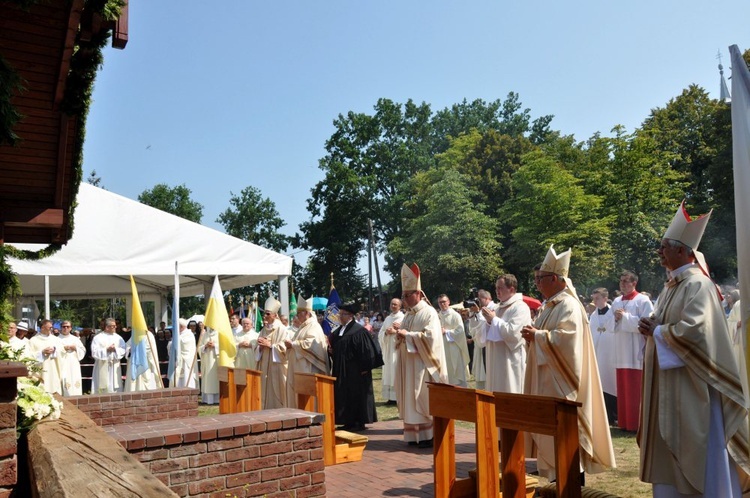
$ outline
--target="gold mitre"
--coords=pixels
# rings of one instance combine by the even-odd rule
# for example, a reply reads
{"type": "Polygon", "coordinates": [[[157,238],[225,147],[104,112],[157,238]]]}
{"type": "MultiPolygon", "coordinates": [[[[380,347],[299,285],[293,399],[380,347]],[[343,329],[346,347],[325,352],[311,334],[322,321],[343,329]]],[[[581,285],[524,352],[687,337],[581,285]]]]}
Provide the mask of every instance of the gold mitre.
{"type": "Polygon", "coordinates": [[[540,268],[540,271],[549,272],[564,277],[568,276],[571,254],[571,248],[561,254],[557,255],[552,245],[551,245],[540,268]]]}
{"type": "Polygon", "coordinates": [[[264,312],[277,313],[281,307],[281,303],[272,296],[271,296],[265,301],[264,308],[264,312]]]}
{"type": "Polygon", "coordinates": [[[692,219],[685,209],[685,201],[683,200],[678,209],[674,217],[663,238],[668,239],[676,240],[695,250],[697,249],[704,232],[712,211],[695,219],[692,219]]]}
{"type": "Polygon", "coordinates": [[[405,264],[402,265],[401,273],[402,291],[406,292],[411,291],[421,291],[421,285],[420,270],[416,262],[409,267],[405,264]]]}
{"type": "Polygon", "coordinates": [[[300,293],[297,299],[297,311],[304,311],[313,312],[313,298],[305,300],[302,294],[300,293]]]}

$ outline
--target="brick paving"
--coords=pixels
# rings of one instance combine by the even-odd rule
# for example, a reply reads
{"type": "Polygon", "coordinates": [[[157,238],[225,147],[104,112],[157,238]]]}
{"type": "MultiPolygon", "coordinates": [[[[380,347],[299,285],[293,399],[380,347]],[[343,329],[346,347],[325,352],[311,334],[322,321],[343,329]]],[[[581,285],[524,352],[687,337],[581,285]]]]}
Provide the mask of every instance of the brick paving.
{"type": "MultiPolygon", "coordinates": [[[[337,498],[358,498],[374,496],[389,496],[434,497],[433,472],[433,457],[432,448],[420,449],[403,442],[403,426],[400,420],[373,423],[363,434],[369,438],[362,461],[329,466],[325,468],[327,496],[337,498]]],[[[476,467],[474,430],[456,427],[456,458],[457,478],[467,477],[469,469],[476,467]]]]}

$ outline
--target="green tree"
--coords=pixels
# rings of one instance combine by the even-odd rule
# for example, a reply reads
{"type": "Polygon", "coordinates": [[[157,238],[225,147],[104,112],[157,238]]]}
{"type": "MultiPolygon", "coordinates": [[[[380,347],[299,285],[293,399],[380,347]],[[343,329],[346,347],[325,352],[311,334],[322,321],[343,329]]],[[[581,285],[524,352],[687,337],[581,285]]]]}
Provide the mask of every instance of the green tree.
{"type": "MultiPolygon", "coordinates": [[[[687,183],[681,196],[686,199],[692,213],[703,214],[713,209],[712,218],[707,228],[700,248],[705,254],[715,278],[720,281],[736,278],[736,223],[734,213],[734,194],[732,164],[732,144],[730,107],[721,101],[709,98],[708,93],[698,85],[691,85],[677,97],[671,100],[662,108],[654,109],[636,134],[652,139],[659,150],[670,155],[669,165],[672,169],[685,175],[687,183]]],[[[674,212],[678,202],[671,207],[674,212]]]]}
{"type": "Polygon", "coordinates": [[[165,184],[157,184],[151,189],[146,189],[138,196],[138,200],[142,203],[147,205],[197,223],[201,223],[203,212],[203,205],[198,202],[191,199],[192,193],[190,189],[183,184],[175,187],[170,187],[165,184]]]}
{"type": "Polygon", "coordinates": [[[230,207],[220,214],[216,221],[222,225],[228,234],[241,239],[278,252],[283,252],[287,250],[289,243],[289,237],[278,231],[286,224],[280,216],[273,201],[268,198],[264,198],[257,188],[249,186],[243,189],[238,196],[230,191],[230,207]]]}
{"type": "Polygon", "coordinates": [[[466,178],[454,169],[440,168],[418,174],[413,181],[415,190],[418,194],[411,204],[422,214],[406,221],[403,231],[389,243],[388,249],[394,259],[410,264],[416,261],[425,276],[422,282],[423,288],[429,297],[444,292],[456,299],[460,299],[467,294],[470,288],[478,285],[486,286],[499,274],[502,267],[499,244],[496,239],[497,223],[493,218],[484,214],[484,206],[473,201],[479,194],[470,189],[466,178]]]}
{"type": "Polygon", "coordinates": [[[92,170],[86,180],[87,182],[88,183],[96,187],[100,188],[105,189],[101,177],[97,175],[96,170],[92,170]]]}
{"type": "Polygon", "coordinates": [[[524,283],[526,289],[533,289],[530,277],[533,267],[542,261],[550,245],[554,244],[558,253],[572,247],[571,274],[576,284],[584,289],[594,281],[600,280],[612,266],[612,252],[610,243],[611,221],[601,215],[602,198],[596,195],[586,193],[578,178],[540,150],[525,155],[522,167],[513,175],[514,198],[503,206],[501,213],[511,228],[512,243],[505,252],[506,268],[524,283]]]}
{"type": "MultiPolygon", "coordinates": [[[[264,198],[259,190],[252,186],[247,186],[237,195],[230,192],[230,207],[220,214],[216,221],[222,225],[228,234],[277,252],[285,252],[289,245],[290,238],[279,231],[285,224],[278,212],[274,202],[268,198],[264,198]]],[[[278,285],[275,281],[270,283],[233,289],[230,294],[234,306],[239,308],[242,299],[251,297],[256,291],[259,295],[260,307],[270,293],[278,296],[278,285]]]]}

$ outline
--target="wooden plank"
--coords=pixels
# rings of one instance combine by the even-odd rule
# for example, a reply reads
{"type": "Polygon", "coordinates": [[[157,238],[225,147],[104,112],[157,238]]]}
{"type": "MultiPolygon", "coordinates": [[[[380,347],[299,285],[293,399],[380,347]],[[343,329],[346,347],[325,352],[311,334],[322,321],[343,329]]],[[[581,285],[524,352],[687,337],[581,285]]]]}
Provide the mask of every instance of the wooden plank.
{"type": "Polygon", "coordinates": [[[53,228],[58,227],[62,224],[64,214],[62,209],[38,209],[18,207],[20,208],[10,207],[5,209],[0,213],[0,217],[6,226],[32,226],[53,228]]]}
{"type": "Polygon", "coordinates": [[[486,496],[497,497],[499,493],[499,473],[498,429],[496,424],[494,396],[489,393],[481,391],[475,391],[477,423],[475,427],[477,462],[476,495],[482,497],[486,496]]]}
{"type": "Polygon", "coordinates": [[[472,422],[476,422],[476,401],[475,390],[444,384],[428,383],[430,391],[429,402],[429,407],[430,413],[434,416],[472,422]]]}
{"type": "Polygon", "coordinates": [[[262,372],[257,370],[247,369],[246,372],[246,384],[249,392],[248,411],[257,411],[262,409],[261,402],[261,378],[262,372]]]}
{"type": "Polygon", "coordinates": [[[522,431],[555,436],[557,428],[556,408],[559,403],[581,406],[579,403],[548,397],[505,393],[494,393],[495,399],[497,426],[504,428],[511,428],[522,431]]]}
{"type": "Polygon", "coordinates": [[[67,78],[70,68],[70,64],[74,49],[76,36],[80,23],[85,0],[72,0],[68,17],[67,27],[63,43],[58,62],[59,66],[56,89],[54,96],[54,105],[59,106],[63,99],[67,78]]]}
{"type": "Polygon", "coordinates": [[[579,441],[578,430],[577,408],[560,404],[557,408],[558,429],[555,438],[555,463],[557,471],[557,494],[559,498],[580,498],[581,494],[579,441]]]}
{"type": "Polygon", "coordinates": [[[115,25],[113,29],[112,40],[112,44],[113,48],[124,49],[127,44],[128,40],[129,9],[128,0],[125,0],[125,4],[121,9],[119,18],[115,21],[115,25]]]}
{"type": "Polygon", "coordinates": [[[500,436],[501,440],[502,490],[502,496],[510,498],[521,498],[526,496],[525,489],[525,469],[524,434],[512,429],[502,429],[500,436]]]}
{"type": "MultiPolygon", "coordinates": [[[[434,492],[436,498],[449,498],[451,495],[451,489],[456,479],[455,458],[455,423],[451,419],[433,415],[433,447],[434,469],[434,492]]],[[[432,407],[433,392],[436,392],[431,384],[430,389],[430,403],[432,407]]]]}

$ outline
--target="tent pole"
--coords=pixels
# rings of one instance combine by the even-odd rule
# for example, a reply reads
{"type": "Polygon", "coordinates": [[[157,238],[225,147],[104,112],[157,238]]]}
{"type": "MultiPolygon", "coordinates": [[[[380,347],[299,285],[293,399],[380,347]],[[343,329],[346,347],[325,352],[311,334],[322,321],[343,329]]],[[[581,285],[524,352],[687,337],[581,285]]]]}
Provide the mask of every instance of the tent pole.
{"type": "Polygon", "coordinates": [[[49,275],[44,275],[45,291],[45,319],[50,319],[50,296],[49,279],[49,275]]]}

